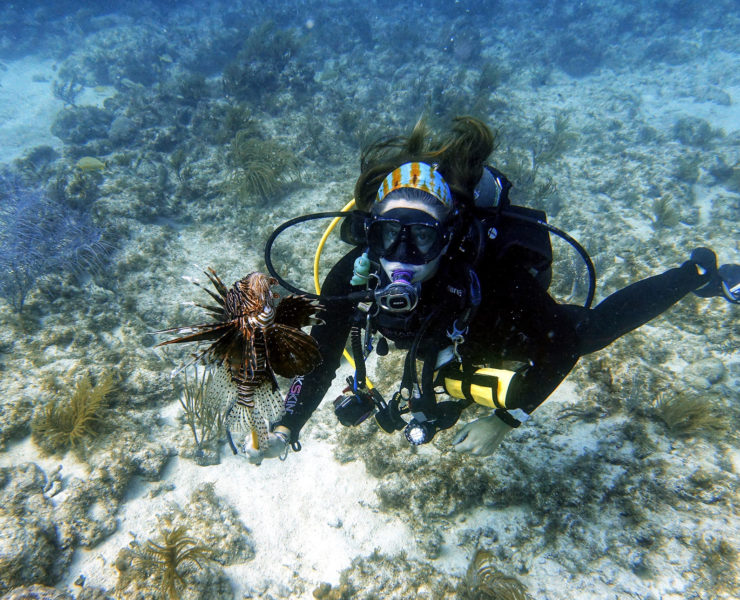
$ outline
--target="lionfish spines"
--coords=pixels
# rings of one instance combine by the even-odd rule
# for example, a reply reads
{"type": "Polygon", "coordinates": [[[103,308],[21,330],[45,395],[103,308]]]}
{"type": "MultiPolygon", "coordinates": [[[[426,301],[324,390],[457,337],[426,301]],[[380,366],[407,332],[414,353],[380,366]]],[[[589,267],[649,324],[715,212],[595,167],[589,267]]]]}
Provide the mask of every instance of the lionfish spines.
{"type": "Polygon", "coordinates": [[[301,295],[290,295],[283,298],[276,309],[275,322],[292,327],[299,328],[309,325],[315,325],[322,324],[325,322],[317,316],[323,308],[318,302],[301,295]]]}
{"type": "Polygon", "coordinates": [[[194,280],[195,285],[204,290],[217,302],[219,306],[198,304],[214,317],[214,322],[168,329],[157,332],[179,334],[176,338],[162,342],[158,346],[180,343],[211,342],[209,346],[199,352],[189,364],[202,360],[225,364],[232,373],[242,372],[249,377],[254,377],[258,371],[267,369],[283,377],[292,377],[308,373],[322,362],[316,341],[299,328],[324,322],[316,316],[322,308],[316,301],[303,296],[290,295],[275,303],[279,296],[273,289],[278,280],[259,272],[252,272],[228,289],[214,270],[208,267],[205,273],[215,290],[207,289],[194,280]]]}
{"type": "MultiPolygon", "coordinates": [[[[323,309],[317,302],[304,296],[288,296],[282,299],[273,290],[278,280],[259,272],[253,272],[227,288],[213,269],[209,268],[205,273],[214,289],[208,289],[193,281],[199,287],[208,293],[217,304],[195,304],[209,312],[213,322],[164,330],[156,333],[169,333],[179,336],[158,345],[195,342],[211,342],[204,348],[200,349],[181,370],[200,361],[219,366],[215,371],[223,388],[227,384],[232,387],[235,399],[226,413],[227,432],[243,432],[248,436],[240,447],[244,452],[251,438],[253,447],[257,449],[268,441],[268,425],[277,422],[284,412],[284,407],[275,376],[292,377],[308,373],[322,362],[317,342],[299,328],[323,322],[316,315],[323,309]]],[[[232,449],[236,452],[236,447],[232,442],[232,449]]]]}

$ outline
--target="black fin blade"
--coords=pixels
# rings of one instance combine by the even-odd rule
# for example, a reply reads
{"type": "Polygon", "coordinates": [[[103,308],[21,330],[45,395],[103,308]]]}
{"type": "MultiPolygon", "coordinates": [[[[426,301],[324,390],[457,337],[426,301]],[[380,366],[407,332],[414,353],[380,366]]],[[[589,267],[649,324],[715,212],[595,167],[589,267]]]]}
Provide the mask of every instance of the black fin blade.
{"type": "Polygon", "coordinates": [[[304,296],[289,295],[281,299],[276,308],[275,322],[284,325],[296,328],[300,328],[309,325],[322,324],[325,322],[315,316],[324,308],[315,300],[312,300],[304,296]]]}
{"type": "Polygon", "coordinates": [[[276,374],[288,378],[307,374],[323,361],[316,340],[301,330],[281,324],[276,324],[265,329],[265,345],[267,352],[268,365],[276,374]]]}

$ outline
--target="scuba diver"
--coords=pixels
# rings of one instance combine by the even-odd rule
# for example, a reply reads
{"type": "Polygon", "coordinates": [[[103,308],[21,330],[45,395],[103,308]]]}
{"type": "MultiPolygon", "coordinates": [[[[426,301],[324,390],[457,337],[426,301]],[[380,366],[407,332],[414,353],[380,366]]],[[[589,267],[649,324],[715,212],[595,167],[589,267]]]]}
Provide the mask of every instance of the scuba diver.
{"type": "MultiPolygon", "coordinates": [[[[343,214],[342,239],[357,245],[330,270],[319,296],[325,321],[311,329],[324,361],[315,371],[293,380],[285,401],[286,414],[273,426],[267,446],[243,449],[252,463],[286,454],[288,446],[300,451],[299,433],[333,382],[346,342],[350,338],[355,370],[343,394],[333,402],[341,424],[356,426],[372,414],[385,432],[403,431],[410,444],[423,444],[458,421],[462,410],[474,402],[490,408],[491,414],[463,425],[452,441],[455,450],[483,457],[492,454],[510,430],[520,426],[566,377],[581,356],[603,349],[616,339],[655,318],[690,292],[704,298],[721,297],[740,304],[740,265],[717,266],[716,254],[708,248],[696,248],[684,264],[620,289],[591,309],[596,275],[584,249],[568,235],[547,223],[544,212],[512,205],[508,196],[511,184],[502,173],[485,163],[494,149],[494,136],[484,123],[468,116],[454,119],[450,133],[441,140],[431,139],[421,121],[408,138],[394,138],[373,144],[361,154],[361,173],[354,189],[357,211],[343,214]],[[585,260],[591,279],[586,306],[557,303],[548,293],[552,258],[550,232],[573,244],[585,260]],[[388,352],[388,339],[407,352],[400,389],[387,402],[366,379],[365,358],[373,348],[380,356],[388,352]],[[436,396],[443,391],[452,398],[438,403],[436,396]]],[[[269,258],[272,241],[287,226],[328,213],[294,219],[274,232],[266,247],[267,268],[288,290],[302,292],[278,276],[269,258]]]]}

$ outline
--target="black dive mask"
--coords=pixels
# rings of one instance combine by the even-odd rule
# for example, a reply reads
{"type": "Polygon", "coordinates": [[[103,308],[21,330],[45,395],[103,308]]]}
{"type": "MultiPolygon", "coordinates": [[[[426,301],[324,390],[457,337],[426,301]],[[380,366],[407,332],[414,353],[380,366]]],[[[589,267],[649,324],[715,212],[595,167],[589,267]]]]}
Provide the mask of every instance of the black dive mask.
{"type": "Polygon", "coordinates": [[[398,208],[378,216],[372,216],[366,224],[367,243],[373,256],[395,262],[413,265],[425,264],[437,258],[443,250],[448,241],[448,229],[430,215],[422,211],[398,208]]]}

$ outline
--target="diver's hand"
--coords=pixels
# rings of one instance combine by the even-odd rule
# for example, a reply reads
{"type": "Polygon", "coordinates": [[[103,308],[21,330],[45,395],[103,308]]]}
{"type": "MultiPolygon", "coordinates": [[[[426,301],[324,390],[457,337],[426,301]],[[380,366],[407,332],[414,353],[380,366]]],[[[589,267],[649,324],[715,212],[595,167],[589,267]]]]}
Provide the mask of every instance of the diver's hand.
{"type": "Polygon", "coordinates": [[[494,452],[506,435],[512,428],[494,414],[481,418],[464,425],[452,442],[454,449],[459,452],[469,453],[476,456],[489,456],[494,452]]]}
{"type": "Polygon", "coordinates": [[[251,447],[245,447],[245,453],[249,462],[259,466],[264,458],[274,458],[279,457],[283,458],[287,455],[290,436],[290,430],[282,426],[277,426],[274,431],[268,434],[267,446],[263,446],[258,450],[251,447]]]}

